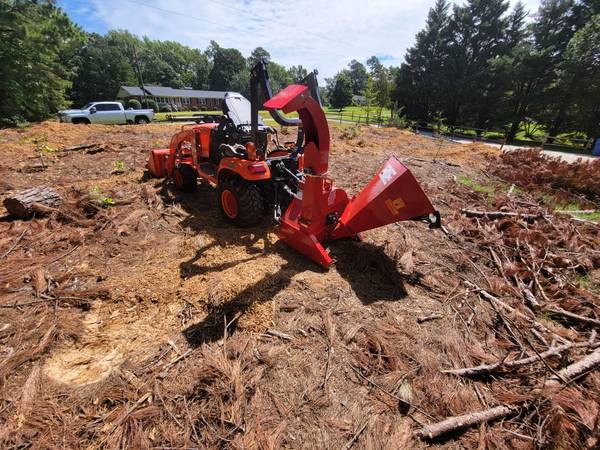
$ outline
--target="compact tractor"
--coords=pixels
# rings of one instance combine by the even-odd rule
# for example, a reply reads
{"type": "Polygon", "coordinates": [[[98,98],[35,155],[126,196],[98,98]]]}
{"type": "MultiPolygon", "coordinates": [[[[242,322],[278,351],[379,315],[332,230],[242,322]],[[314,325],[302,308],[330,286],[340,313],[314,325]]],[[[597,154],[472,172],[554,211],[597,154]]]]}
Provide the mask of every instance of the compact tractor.
{"type": "Polygon", "coordinates": [[[177,189],[188,192],[195,191],[199,179],[217,188],[218,205],[225,218],[239,226],[250,226],[258,223],[269,213],[277,224],[278,237],[323,267],[329,267],[333,261],[325,247],[328,242],[344,238],[361,239],[361,232],[404,220],[420,220],[428,222],[431,228],[440,226],[440,216],[408,168],[393,156],[382,166],[377,174],[359,194],[350,199],[344,189],[336,188],[328,175],[330,137],[327,119],[321,105],[315,71],[299,82],[288,86],[273,96],[270,87],[266,63],[261,61],[251,71],[251,102],[238,93],[227,93],[223,101],[223,114],[216,122],[182,126],[182,130],[172,137],[169,148],[152,150],[147,166],[154,176],[170,178],[177,189]],[[259,113],[261,97],[266,101],[263,105],[279,125],[298,127],[296,141],[281,143],[276,128],[265,125],[259,113]],[[292,119],[283,115],[297,111],[298,118],[292,119]]]}

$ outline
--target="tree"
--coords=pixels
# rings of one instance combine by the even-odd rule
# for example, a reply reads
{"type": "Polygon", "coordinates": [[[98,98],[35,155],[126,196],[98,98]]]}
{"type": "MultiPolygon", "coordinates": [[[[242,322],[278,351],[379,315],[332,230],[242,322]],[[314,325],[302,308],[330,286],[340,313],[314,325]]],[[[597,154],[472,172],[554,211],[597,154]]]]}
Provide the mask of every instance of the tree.
{"type": "Polygon", "coordinates": [[[0,79],[0,126],[14,125],[24,121],[38,121],[49,117],[67,105],[66,91],[70,85],[69,80],[73,66],[71,62],[77,49],[82,44],[83,34],[53,2],[41,0],[36,1],[30,0],[10,1],[2,0],[0,4],[0,79]]]}
{"type": "Polygon", "coordinates": [[[394,98],[405,110],[408,115],[426,121],[432,118],[441,108],[441,99],[449,94],[444,88],[445,82],[444,70],[447,65],[449,35],[448,30],[449,20],[449,4],[444,0],[437,0],[434,7],[429,10],[425,28],[417,34],[415,46],[409,49],[405,57],[406,61],[394,78],[394,98]]]}
{"type": "Polygon", "coordinates": [[[247,61],[248,66],[251,70],[258,62],[262,60],[268,63],[271,61],[271,56],[269,52],[264,48],[259,46],[254,49],[251,54],[247,61]]]}
{"type": "Polygon", "coordinates": [[[589,138],[595,138],[600,136],[600,14],[592,17],[586,25],[574,35],[567,46],[564,67],[577,82],[573,96],[574,102],[573,106],[575,119],[578,128],[585,132],[589,138]]]}
{"type": "Polygon", "coordinates": [[[293,83],[301,80],[307,76],[308,74],[308,70],[301,65],[297,65],[299,66],[292,66],[288,69],[289,77],[293,83]]]}
{"type": "Polygon", "coordinates": [[[110,44],[108,39],[97,34],[91,34],[88,38],[86,45],[80,50],[74,60],[76,68],[76,72],[70,92],[70,96],[75,104],[81,106],[91,101],[110,100],[114,99],[121,85],[138,85],[136,76],[128,56],[124,54],[118,46],[110,44]]]}
{"type": "Polygon", "coordinates": [[[584,27],[593,13],[600,13],[600,5],[597,1],[577,2],[573,0],[547,0],[542,3],[539,12],[535,30],[536,44],[545,51],[547,64],[552,68],[553,79],[549,84],[538,107],[538,118],[546,126],[549,137],[548,142],[553,142],[554,138],[563,130],[569,128],[569,122],[572,122],[573,104],[579,85],[578,73],[573,71],[575,67],[569,64],[564,57],[567,47],[577,31],[584,27]]]}
{"type": "Polygon", "coordinates": [[[199,89],[201,90],[209,88],[209,77],[212,67],[210,61],[205,53],[198,52],[198,54],[193,63],[193,74],[191,86],[195,89],[199,89]]]}
{"type": "Polygon", "coordinates": [[[370,69],[369,75],[372,80],[372,86],[375,103],[379,108],[379,117],[383,109],[389,107],[390,103],[390,96],[391,88],[388,71],[380,62],[376,56],[373,56],[366,62],[370,69]]]}
{"type": "Polygon", "coordinates": [[[357,60],[353,59],[348,65],[350,78],[352,82],[353,90],[354,95],[363,95],[365,90],[368,78],[368,74],[366,69],[364,65],[357,60]]]}
{"type": "Polygon", "coordinates": [[[351,104],[353,94],[351,77],[346,69],[337,74],[334,80],[333,88],[330,94],[329,98],[331,106],[340,110],[351,104]]]}
{"type": "Polygon", "coordinates": [[[504,0],[468,0],[464,6],[455,6],[449,25],[451,36],[449,44],[449,63],[448,79],[450,83],[443,88],[453,95],[446,97],[445,115],[451,125],[459,121],[468,123],[480,129],[489,127],[493,121],[496,108],[504,93],[500,79],[497,72],[489,70],[489,61],[510,53],[510,48],[506,38],[509,25],[509,17],[505,15],[510,4],[504,0]]]}
{"type": "Polygon", "coordinates": [[[239,50],[231,48],[221,48],[215,41],[211,41],[206,53],[212,60],[212,67],[209,76],[209,85],[211,90],[227,90],[231,89],[232,81],[237,74],[247,70],[246,60],[239,50]]]}

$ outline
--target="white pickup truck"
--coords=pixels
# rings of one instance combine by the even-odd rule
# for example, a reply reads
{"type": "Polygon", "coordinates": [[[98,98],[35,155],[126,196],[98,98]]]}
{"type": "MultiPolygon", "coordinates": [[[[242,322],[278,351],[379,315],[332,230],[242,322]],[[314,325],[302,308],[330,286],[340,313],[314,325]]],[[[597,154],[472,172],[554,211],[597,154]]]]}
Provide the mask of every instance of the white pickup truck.
{"type": "Polygon", "coordinates": [[[91,102],[80,109],[64,110],[58,112],[58,117],[61,122],[77,124],[146,124],[151,122],[154,118],[154,111],[151,109],[131,109],[125,110],[120,102],[91,102]]]}

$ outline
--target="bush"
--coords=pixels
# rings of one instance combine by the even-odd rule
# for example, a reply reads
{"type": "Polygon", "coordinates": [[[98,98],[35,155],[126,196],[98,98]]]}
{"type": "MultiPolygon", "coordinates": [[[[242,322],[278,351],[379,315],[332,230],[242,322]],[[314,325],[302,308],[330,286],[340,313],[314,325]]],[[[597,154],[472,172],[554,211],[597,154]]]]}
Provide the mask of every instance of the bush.
{"type": "Polygon", "coordinates": [[[161,104],[160,104],[158,108],[159,108],[159,112],[172,112],[171,106],[168,104],[163,104],[165,103],[161,104]]]}
{"type": "Polygon", "coordinates": [[[144,103],[144,107],[147,108],[151,109],[155,112],[158,112],[158,108],[156,102],[152,99],[146,99],[146,101],[144,103]]]}
{"type": "Polygon", "coordinates": [[[129,99],[127,103],[127,108],[133,109],[135,110],[142,109],[141,103],[136,99],[129,99]]]}
{"type": "Polygon", "coordinates": [[[199,110],[197,106],[193,105],[192,105],[190,109],[192,111],[197,111],[199,110]]]}

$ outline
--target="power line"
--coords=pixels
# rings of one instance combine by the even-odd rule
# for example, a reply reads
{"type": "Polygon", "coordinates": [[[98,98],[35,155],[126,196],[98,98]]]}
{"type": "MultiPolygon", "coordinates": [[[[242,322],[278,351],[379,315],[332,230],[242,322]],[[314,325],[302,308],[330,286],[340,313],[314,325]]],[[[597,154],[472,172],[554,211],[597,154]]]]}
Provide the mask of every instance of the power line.
{"type": "MultiPolygon", "coordinates": [[[[214,0],[206,0],[208,1],[236,11],[241,12],[250,17],[254,17],[266,21],[270,21],[273,19],[254,13],[248,11],[228,4],[220,1],[214,0]]],[[[331,42],[343,45],[350,48],[357,49],[355,48],[361,49],[374,55],[377,52],[373,52],[363,47],[357,46],[353,44],[349,44],[343,41],[335,39],[325,35],[311,31],[311,35],[331,42]]],[[[298,28],[284,24],[277,24],[294,31],[297,32],[298,28]]]]}
{"type": "MultiPolygon", "coordinates": [[[[143,2],[134,0],[123,0],[125,1],[134,4],[166,13],[210,24],[219,27],[223,27],[223,24],[211,21],[174,10],[163,8],[143,2]]],[[[325,40],[351,48],[356,49],[361,49],[372,54],[376,54],[376,52],[371,52],[371,50],[329,37],[315,32],[311,32],[311,36],[325,40]]],[[[272,19],[253,13],[249,12],[233,6],[214,0],[207,0],[214,3],[233,10],[244,13],[248,16],[252,16],[264,21],[269,21],[272,19]]],[[[236,30],[245,34],[248,34],[248,29],[242,29],[228,24],[226,28],[236,30]]],[[[297,32],[297,28],[284,24],[280,24],[281,26],[297,32]]]]}

